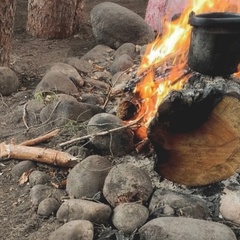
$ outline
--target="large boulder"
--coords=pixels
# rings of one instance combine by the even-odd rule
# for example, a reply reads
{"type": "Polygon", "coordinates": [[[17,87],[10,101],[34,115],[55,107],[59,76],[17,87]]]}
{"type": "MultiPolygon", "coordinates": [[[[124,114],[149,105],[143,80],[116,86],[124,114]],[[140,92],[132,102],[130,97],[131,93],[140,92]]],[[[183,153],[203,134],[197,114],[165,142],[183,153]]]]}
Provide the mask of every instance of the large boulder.
{"type": "Polygon", "coordinates": [[[117,48],[125,43],[132,43],[140,45],[143,45],[153,40],[155,35],[153,31],[149,25],[139,15],[128,9],[117,4],[109,2],[105,2],[97,5],[93,8],[90,15],[92,25],[93,33],[98,43],[104,44],[113,48],[117,48]]]}

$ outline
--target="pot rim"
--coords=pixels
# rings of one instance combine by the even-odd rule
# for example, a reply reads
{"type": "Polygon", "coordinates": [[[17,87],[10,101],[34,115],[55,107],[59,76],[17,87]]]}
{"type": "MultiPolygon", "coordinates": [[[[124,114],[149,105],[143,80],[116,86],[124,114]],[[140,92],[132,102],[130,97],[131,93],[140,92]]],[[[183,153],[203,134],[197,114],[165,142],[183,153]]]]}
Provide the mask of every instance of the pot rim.
{"type": "Polygon", "coordinates": [[[195,27],[220,27],[224,26],[233,27],[239,26],[240,28],[240,13],[230,12],[214,12],[199,14],[196,15],[194,12],[191,12],[189,16],[189,24],[195,27]]]}

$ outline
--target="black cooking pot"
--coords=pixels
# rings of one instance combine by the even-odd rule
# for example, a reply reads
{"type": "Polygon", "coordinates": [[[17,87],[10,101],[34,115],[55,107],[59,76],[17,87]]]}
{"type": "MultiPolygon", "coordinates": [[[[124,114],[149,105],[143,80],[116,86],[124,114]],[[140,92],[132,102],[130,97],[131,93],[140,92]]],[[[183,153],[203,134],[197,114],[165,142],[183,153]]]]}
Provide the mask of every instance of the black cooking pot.
{"type": "Polygon", "coordinates": [[[209,13],[196,15],[193,13],[190,14],[189,19],[189,24],[193,26],[189,51],[188,60],[188,64],[191,69],[200,73],[213,76],[222,75],[222,76],[231,74],[237,71],[237,67],[240,61],[240,14],[235,13],[217,12],[209,13]]]}

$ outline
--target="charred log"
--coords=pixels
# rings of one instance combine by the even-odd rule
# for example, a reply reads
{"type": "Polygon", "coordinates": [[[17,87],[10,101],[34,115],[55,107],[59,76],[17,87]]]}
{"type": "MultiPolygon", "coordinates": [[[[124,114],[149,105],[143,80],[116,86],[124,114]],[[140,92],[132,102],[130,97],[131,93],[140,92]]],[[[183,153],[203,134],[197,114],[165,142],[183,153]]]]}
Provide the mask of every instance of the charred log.
{"type": "Polygon", "coordinates": [[[220,77],[213,78],[200,75],[193,75],[181,91],[174,91],[170,93],[160,106],[155,117],[150,124],[148,130],[148,137],[152,143],[157,156],[155,170],[162,176],[174,182],[191,186],[205,185],[222,180],[234,174],[238,169],[240,165],[240,120],[240,104],[239,100],[240,94],[240,85],[232,79],[224,79],[220,77]]]}

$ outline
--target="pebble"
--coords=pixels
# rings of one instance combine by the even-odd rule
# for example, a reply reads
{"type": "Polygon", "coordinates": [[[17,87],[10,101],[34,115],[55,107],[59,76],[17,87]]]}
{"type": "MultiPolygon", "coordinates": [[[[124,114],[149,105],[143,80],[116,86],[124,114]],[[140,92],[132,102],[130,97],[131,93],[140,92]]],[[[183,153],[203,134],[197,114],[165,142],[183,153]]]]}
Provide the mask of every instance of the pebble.
{"type": "Polygon", "coordinates": [[[35,185],[42,184],[44,185],[50,182],[51,178],[47,173],[37,170],[36,170],[32,172],[31,173],[29,176],[29,183],[31,187],[35,185]]]}
{"type": "Polygon", "coordinates": [[[31,169],[35,169],[36,167],[35,163],[31,161],[27,160],[25,161],[21,161],[14,166],[13,167],[11,170],[11,174],[14,179],[17,179],[21,177],[23,173],[30,171],[31,169]]]}
{"type": "Polygon", "coordinates": [[[145,203],[149,198],[153,190],[151,180],[147,173],[140,168],[128,163],[123,163],[115,166],[111,169],[107,177],[106,177],[103,189],[103,194],[111,206],[115,207],[121,203],[136,202],[140,202],[145,203]]]}
{"type": "Polygon", "coordinates": [[[7,67],[0,67],[0,94],[3,96],[7,96],[12,94],[17,91],[18,87],[20,86],[20,82],[15,72],[9,68],[7,67]]]}
{"type": "Polygon", "coordinates": [[[59,72],[63,73],[66,77],[72,80],[77,87],[82,87],[84,83],[83,79],[82,78],[76,69],[72,66],[68,64],[60,62],[56,63],[51,63],[44,66],[40,67],[39,71],[42,72],[43,75],[45,75],[48,71],[59,72]]]}
{"type": "Polygon", "coordinates": [[[114,50],[111,48],[107,46],[103,45],[96,45],[96,46],[86,53],[81,59],[88,61],[90,60],[98,64],[103,67],[107,68],[109,65],[109,61],[108,63],[107,59],[110,58],[111,54],[114,50]]]}
{"type": "Polygon", "coordinates": [[[230,228],[223,224],[209,221],[189,218],[179,217],[160,217],[147,222],[144,226],[139,229],[140,239],[143,240],[154,240],[158,239],[165,240],[208,240],[212,239],[221,240],[237,240],[235,235],[230,228]]]}
{"type": "Polygon", "coordinates": [[[127,54],[123,54],[121,55],[116,58],[115,59],[110,67],[110,71],[112,74],[116,74],[117,72],[124,71],[128,69],[134,65],[134,62],[132,58],[127,54]]]}
{"type": "Polygon", "coordinates": [[[79,161],[84,159],[90,155],[90,150],[82,146],[78,146],[74,145],[75,146],[72,146],[65,151],[67,152],[73,156],[77,157],[79,161]]]}
{"type": "Polygon", "coordinates": [[[114,53],[113,55],[115,59],[124,54],[128,54],[133,60],[135,58],[137,54],[136,51],[136,46],[132,43],[125,43],[119,47],[114,53]]]}
{"type": "Polygon", "coordinates": [[[65,201],[60,207],[56,214],[57,218],[60,222],[63,222],[75,220],[88,220],[95,223],[102,224],[106,223],[109,219],[112,212],[111,208],[107,205],[102,203],[97,203],[92,201],[77,199],[72,199],[65,201]]]}
{"type": "Polygon", "coordinates": [[[42,79],[38,84],[35,89],[35,97],[36,95],[36,94],[46,92],[60,93],[69,94],[77,94],[78,92],[78,90],[75,84],[74,83],[68,76],[61,72],[56,70],[51,70],[46,73],[42,79]]]}
{"type": "Polygon", "coordinates": [[[102,191],[105,179],[112,167],[112,163],[110,162],[108,158],[96,155],[91,155],[86,158],[81,162],[76,165],[70,172],[67,177],[66,191],[68,192],[69,196],[76,198],[80,198],[85,197],[92,198],[100,191],[102,191]]]}
{"type": "Polygon", "coordinates": [[[74,220],[76,221],[71,221],[67,223],[60,227],[56,230],[49,236],[48,240],[92,240],[94,235],[94,232],[93,225],[90,221],[82,220],[74,220]]]}
{"type": "Polygon", "coordinates": [[[47,198],[55,198],[59,201],[61,201],[61,198],[65,196],[66,196],[66,192],[64,190],[58,189],[55,188],[50,186],[42,185],[38,184],[40,185],[34,185],[30,191],[30,195],[31,201],[33,205],[34,206],[38,206],[40,202],[47,198]]]}
{"type": "Polygon", "coordinates": [[[237,224],[240,224],[240,186],[235,184],[231,184],[225,188],[221,196],[220,205],[220,212],[222,215],[224,219],[231,221],[237,224]]]}
{"type": "Polygon", "coordinates": [[[64,98],[58,98],[53,102],[48,104],[41,110],[40,115],[41,122],[43,123],[47,121],[52,121],[52,125],[55,126],[59,126],[57,127],[63,126],[67,124],[71,127],[71,121],[85,122],[86,121],[93,117],[94,115],[103,111],[99,106],[83,103],[77,101],[70,96],[66,95],[65,96],[64,98]]]}
{"type": "Polygon", "coordinates": [[[140,204],[134,203],[123,203],[114,208],[112,219],[112,221],[114,225],[117,229],[122,231],[127,234],[130,234],[143,225],[146,221],[148,219],[149,213],[148,209],[144,206],[140,204]]]}
{"type": "Polygon", "coordinates": [[[42,215],[40,216],[48,217],[55,214],[59,208],[60,206],[60,205],[59,201],[54,198],[47,198],[45,199],[39,203],[37,211],[37,214],[42,215]]]}
{"type": "Polygon", "coordinates": [[[84,74],[91,73],[93,69],[92,63],[91,65],[88,61],[81,59],[80,59],[77,57],[70,57],[72,58],[68,58],[65,60],[65,64],[66,63],[72,66],[79,72],[86,73],[84,74]]]}
{"type": "Polygon", "coordinates": [[[164,215],[171,215],[182,216],[200,219],[207,219],[209,215],[209,212],[207,204],[204,200],[197,196],[181,193],[163,189],[157,189],[152,196],[152,197],[150,201],[149,208],[151,212],[151,216],[156,217],[164,215]]]}

